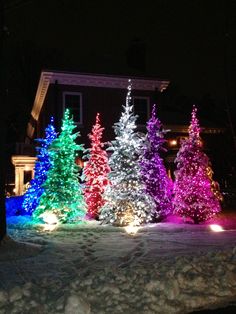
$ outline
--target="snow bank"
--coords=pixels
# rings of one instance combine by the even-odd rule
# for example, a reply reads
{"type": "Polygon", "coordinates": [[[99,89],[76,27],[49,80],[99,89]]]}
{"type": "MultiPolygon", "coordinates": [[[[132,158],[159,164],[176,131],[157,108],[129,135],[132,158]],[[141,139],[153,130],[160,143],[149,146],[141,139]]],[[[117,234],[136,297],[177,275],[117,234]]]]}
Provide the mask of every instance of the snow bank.
{"type": "Polygon", "coordinates": [[[13,259],[13,260],[17,258],[18,259],[32,257],[36,255],[41,251],[42,247],[42,246],[37,244],[25,243],[17,242],[11,239],[10,237],[6,236],[2,242],[0,246],[0,261],[8,261],[13,259]]]}
{"type": "Polygon", "coordinates": [[[50,314],[54,313],[81,314],[103,314],[107,313],[138,314],[155,314],[188,313],[195,310],[226,305],[236,298],[236,229],[228,229],[223,232],[212,232],[207,225],[198,225],[163,223],[149,225],[139,229],[138,233],[132,236],[127,234],[123,228],[117,228],[110,226],[102,226],[97,222],[90,222],[76,226],[72,225],[62,225],[52,232],[43,232],[43,226],[30,224],[30,220],[25,217],[18,225],[13,217],[9,222],[8,231],[11,237],[19,242],[6,242],[0,249],[0,313],[31,313],[50,314]]]}
{"type": "Polygon", "coordinates": [[[203,256],[193,257],[177,257],[172,260],[157,261],[148,268],[133,267],[123,268],[107,268],[104,264],[104,269],[94,273],[90,273],[84,278],[78,276],[72,280],[69,285],[63,287],[63,278],[56,278],[53,282],[43,279],[39,282],[28,282],[21,286],[16,286],[9,291],[0,290],[0,313],[66,313],[75,314],[134,313],[144,313],[148,314],[155,313],[169,314],[174,313],[187,313],[196,309],[220,306],[236,298],[236,248],[224,252],[208,253],[203,256]]]}

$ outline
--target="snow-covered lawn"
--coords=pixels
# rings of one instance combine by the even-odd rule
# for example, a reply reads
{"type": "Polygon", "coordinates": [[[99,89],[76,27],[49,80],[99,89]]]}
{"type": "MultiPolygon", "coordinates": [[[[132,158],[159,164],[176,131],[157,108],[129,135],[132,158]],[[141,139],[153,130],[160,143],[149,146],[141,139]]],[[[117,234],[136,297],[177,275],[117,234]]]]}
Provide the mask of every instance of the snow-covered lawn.
{"type": "Polygon", "coordinates": [[[88,313],[121,313],[125,314],[140,313],[187,313],[199,308],[217,307],[236,299],[236,214],[219,216],[214,222],[222,225],[225,231],[221,232],[214,232],[209,228],[209,224],[193,225],[182,223],[176,218],[163,223],[153,224],[140,228],[136,234],[130,235],[123,228],[108,226],[102,226],[97,222],[90,222],[80,225],[62,225],[52,231],[44,231],[41,225],[34,226],[25,217],[11,218],[8,222],[8,233],[11,239],[6,239],[5,243],[0,247],[0,313],[69,313],[73,314],[88,313]]]}

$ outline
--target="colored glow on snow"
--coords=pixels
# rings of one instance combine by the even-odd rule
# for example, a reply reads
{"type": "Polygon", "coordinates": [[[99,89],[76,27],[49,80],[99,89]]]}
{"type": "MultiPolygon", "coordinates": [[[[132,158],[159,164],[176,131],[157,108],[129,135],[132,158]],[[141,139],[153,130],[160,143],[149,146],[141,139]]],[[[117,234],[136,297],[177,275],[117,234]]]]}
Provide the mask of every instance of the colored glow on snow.
{"type": "Polygon", "coordinates": [[[225,230],[221,227],[221,226],[216,224],[212,224],[211,226],[210,224],[210,229],[215,232],[221,232],[225,230]]]}
{"type": "Polygon", "coordinates": [[[57,225],[57,224],[52,225],[48,224],[47,224],[45,225],[44,226],[43,231],[52,231],[56,229],[57,225]]]}

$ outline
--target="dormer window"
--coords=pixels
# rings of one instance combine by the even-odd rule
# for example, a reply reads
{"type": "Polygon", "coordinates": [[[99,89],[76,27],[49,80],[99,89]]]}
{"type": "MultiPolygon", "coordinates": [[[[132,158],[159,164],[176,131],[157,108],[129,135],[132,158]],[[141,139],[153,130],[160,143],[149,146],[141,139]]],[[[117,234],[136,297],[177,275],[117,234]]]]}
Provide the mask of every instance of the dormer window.
{"type": "Polygon", "coordinates": [[[68,108],[73,116],[73,119],[77,125],[82,125],[83,123],[82,101],[82,93],[74,92],[64,92],[63,95],[63,103],[64,111],[68,108]]]}

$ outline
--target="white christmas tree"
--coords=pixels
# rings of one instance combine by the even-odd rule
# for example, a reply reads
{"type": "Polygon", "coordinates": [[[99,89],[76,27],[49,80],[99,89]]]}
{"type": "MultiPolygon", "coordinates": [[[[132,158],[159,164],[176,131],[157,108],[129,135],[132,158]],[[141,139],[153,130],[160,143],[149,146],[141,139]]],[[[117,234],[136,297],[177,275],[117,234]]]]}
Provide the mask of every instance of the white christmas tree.
{"type": "Polygon", "coordinates": [[[118,123],[115,123],[114,130],[116,136],[114,141],[112,141],[108,150],[112,152],[112,153],[109,159],[109,165],[111,169],[109,176],[111,184],[107,186],[104,194],[105,204],[100,210],[100,215],[99,219],[106,223],[110,223],[119,226],[124,226],[131,225],[136,226],[150,221],[155,213],[155,204],[152,198],[145,193],[145,188],[142,182],[141,177],[139,161],[138,162],[142,138],[136,131],[135,133],[137,116],[134,115],[131,103],[131,82],[128,87],[128,91],[126,99],[126,105],[123,106],[124,110],[118,123]]]}

